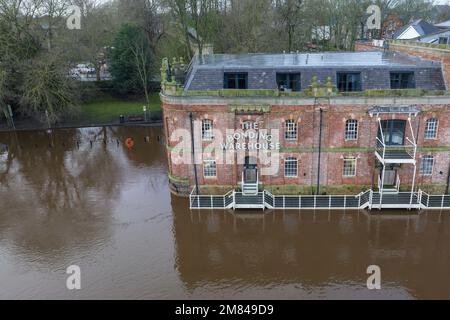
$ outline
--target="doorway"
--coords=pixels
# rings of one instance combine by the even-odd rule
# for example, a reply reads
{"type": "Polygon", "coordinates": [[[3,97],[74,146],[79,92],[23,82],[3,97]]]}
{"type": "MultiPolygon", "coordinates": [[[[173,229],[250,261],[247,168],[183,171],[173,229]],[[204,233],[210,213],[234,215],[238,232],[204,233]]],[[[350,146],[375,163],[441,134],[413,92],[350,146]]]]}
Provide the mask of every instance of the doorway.
{"type": "MultiPolygon", "coordinates": [[[[382,184],[386,187],[391,187],[396,186],[397,182],[397,176],[398,174],[397,169],[392,169],[387,168],[385,171],[384,183],[382,184]]],[[[380,173],[382,176],[382,171],[380,173]]]]}
{"type": "MultiPolygon", "coordinates": [[[[405,136],[407,121],[405,120],[381,120],[381,126],[384,138],[385,144],[388,146],[403,146],[405,142],[405,136]]],[[[382,140],[381,128],[379,129],[378,134],[379,139],[382,140]]]]}
{"type": "Polygon", "coordinates": [[[258,172],[257,159],[254,157],[247,156],[246,158],[245,156],[244,173],[244,183],[257,183],[258,181],[258,172]]]}

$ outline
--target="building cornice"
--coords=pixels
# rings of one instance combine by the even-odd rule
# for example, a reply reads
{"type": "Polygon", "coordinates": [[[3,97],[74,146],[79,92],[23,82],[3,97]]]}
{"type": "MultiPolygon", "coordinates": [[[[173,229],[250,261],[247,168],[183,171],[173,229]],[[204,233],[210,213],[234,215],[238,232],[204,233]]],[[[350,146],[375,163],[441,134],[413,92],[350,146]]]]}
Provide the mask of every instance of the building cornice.
{"type": "Polygon", "coordinates": [[[229,97],[207,96],[169,96],[161,93],[161,99],[164,104],[181,105],[210,106],[250,105],[292,106],[330,105],[358,105],[365,106],[390,105],[394,106],[415,105],[450,105],[450,96],[431,96],[409,97],[355,97],[341,96],[326,98],[302,97],[229,97]]]}

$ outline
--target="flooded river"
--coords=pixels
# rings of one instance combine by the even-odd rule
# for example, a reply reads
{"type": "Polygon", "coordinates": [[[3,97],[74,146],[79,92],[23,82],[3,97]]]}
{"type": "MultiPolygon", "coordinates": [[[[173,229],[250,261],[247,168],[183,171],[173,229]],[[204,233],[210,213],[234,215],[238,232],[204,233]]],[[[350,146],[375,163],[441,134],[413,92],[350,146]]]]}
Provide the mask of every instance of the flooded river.
{"type": "Polygon", "coordinates": [[[378,299],[382,298],[407,299],[450,298],[450,213],[432,212],[386,212],[382,215],[369,215],[365,212],[269,212],[264,215],[247,213],[235,215],[231,212],[217,211],[189,212],[187,200],[172,196],[169,191],[164,146],[157,141],[162,132],[159,128],[130,127],[59,130],[52,133],[40,132],[0,133],[0,299],[182,299],[186,298],[277,299],[349,298],[378,299]],[[366,286],[368,265],[379,265],[382,272],[382,291],[369,291],[366,286]],[[81,269],[81,290],[69,291],[66,287],[66,268],[77,264],[81,269]],[[135,148],[130,151],[123,145],[128,136],[135,139],[135,148]]]}

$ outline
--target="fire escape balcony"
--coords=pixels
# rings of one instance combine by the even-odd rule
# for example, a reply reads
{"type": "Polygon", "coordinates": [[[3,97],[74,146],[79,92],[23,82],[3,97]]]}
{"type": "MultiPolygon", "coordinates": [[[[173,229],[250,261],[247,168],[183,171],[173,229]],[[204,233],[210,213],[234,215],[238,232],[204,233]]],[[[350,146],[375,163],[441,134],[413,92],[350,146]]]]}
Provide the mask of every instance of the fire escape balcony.
{"type": "Polygon", "coordinates": [[[375,153],[378,159],[383,165],[390,164],[416,164],[417,144],[408,138],[407,137],[405,145],[398,145],[392,146],[388,145],[378,138],[377,139],[377,144],[375,153]]]}
{"type": "Polygon", "coordinates": [[[396,128],[395,132],[392,130],[384,132],[382,122],[380,118],[378,118],[379,126],[379,133],[376,139],[376,147],[375,154],[379,161],[385,166],[391,164],[411,164],[416,165],[417,147],[417,143],[415,137],[415,135],[411,121],[411,117],[409,117],[405,124],[396,128]],[[407,126],[409,127],[409,134],[406,134],[407,126]],[[393,137],[395,137],[396,143],[393,143],[393,137]],[[397,143],[402,141],[401,144],[397,143]]]}

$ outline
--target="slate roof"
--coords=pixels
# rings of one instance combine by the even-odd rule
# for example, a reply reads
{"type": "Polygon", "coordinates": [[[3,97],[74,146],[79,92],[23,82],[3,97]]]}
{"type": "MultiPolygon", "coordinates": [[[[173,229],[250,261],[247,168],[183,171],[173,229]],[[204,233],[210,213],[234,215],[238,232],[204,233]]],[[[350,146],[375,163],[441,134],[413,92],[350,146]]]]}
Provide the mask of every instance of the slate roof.
{"type": "Polygon", "coordinates": [[[390,71],[405,72],[414,72],[416,88],[434,90],[444,90],[445,86],[442,73],[442,63],[427,60],[397,52],[389,51],[384,52],[376,51],[372,52],[342,52],[275,54],[210,54],[200,57],[196,55],[193,60],[184,80],[184,90],[220,90],[224,88],[224,73],[229,72],[242,72],[247,74],[247,89],[277,89],[277,73],[282,72],[301,74],[301,90],[306,89],[316,75],[319,82],[324,83],[330,78],[333,83],[337,83],[337,73],[342,72],[356,72],[361,74],[362,90],[377,89],[389,89],[391,85],[390,76],[390,71]]]}
{"type": "Polygon", "coordinates": [[[200,59],[197,55],[195,65],[199,68],[206,68],[221,69],[225,68],[232,69],[249,69],[258,68],[279,69],[284,67],[288,68],[327,67],[401,67],[426,67],[441,66],[436,62],[430,61],[395,52],[336,52],[338,53],[288,54],[219,54],[205,55],[200,59]]]}
{"type": "Polygon", "coordinates": [[[433,33],[438,32],[441,30],[439,28],[430,24],[422,19],[421,19],[414,21],[407,25],[401,28],[394,33],[393,38],[396,39],[404,33],[407,29],[411,27],[415,29],[420,36],[424,36],[433,33]]]}
{"type": "Polygon", "coordinates": [[[439,23],[435,25],[436,27],[445,28],[450,28],[450,20],[446,21],[439,23]]]}

